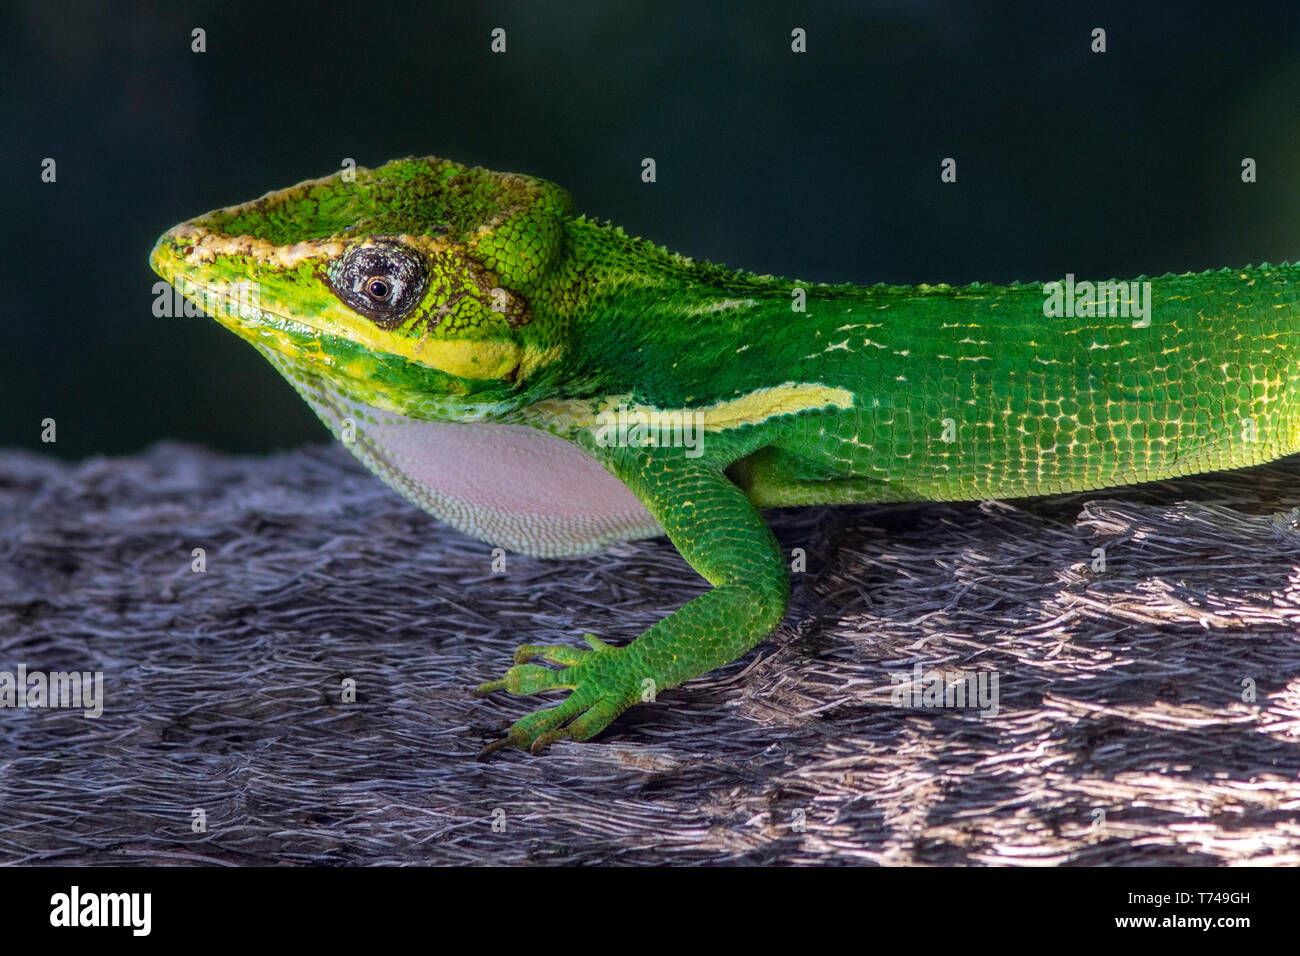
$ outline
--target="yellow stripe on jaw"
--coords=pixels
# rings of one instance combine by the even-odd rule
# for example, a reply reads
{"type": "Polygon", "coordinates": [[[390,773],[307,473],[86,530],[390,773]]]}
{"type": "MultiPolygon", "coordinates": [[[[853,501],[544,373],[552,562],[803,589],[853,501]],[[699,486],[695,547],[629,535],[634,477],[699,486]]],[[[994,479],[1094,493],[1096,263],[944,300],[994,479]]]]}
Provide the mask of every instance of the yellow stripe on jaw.
{"type": "Polygon", "coordinates": [[[630,395],[609,396],[590,402],[547,399],[534,404],[527,411],[545,420],[578,428],[592,428],[598,424],[597,415],[603,412],[615,412],[624,407],[629,415],[642,414],[653,420],[668,416],[686,416],[706,431],[717,432],[748,425],[756,425],[776,416],[822,409],[828,407],[851,408],[854,397],[852,392],[819,384],[785,383],[781,385],[758,389],[738,397],[703,406],[673,409],[663,409],[645,405],[626,405],[630,395]]]}
{"type": "MultiPolygon", "coordinates": [[[[383,351],[447,374],[467,379],[505,379],[517,370],[525,375],[557,357],[558,350],[521,349],[511,342],[497,341],[409,337],[381,329],[362,317],[353,315],[340,304],[338,314],[301,315],[290,317],[258,307],[258,311],[274,315],[286,325],[362,343],[371,351],[383,351]]],[[[271,337],[278,352],[293,354],[302,350],[302,344],[274,326],[255,317],[239,315],[237,293],[226,290],[216,283],[206,286],[182,275],[173,281],[184,281],[188,286],[212,293],[224,306],[209,315],[244,337],[271,337]]]]}
{"type": "MultiPolygon", "coordinates": [[[[517,372],[524,377],[559,356],[557,350],[522,349],[511,341],[494,340],[444,339],[410,336],[383,329],[339,303],[334,307],[309,315],[288,316],[266,309],[280,320],[317,332],[362,343],[371,350],[383,351],[450,375],[472,379],[504,379],[517,372]]],[[[277,246],[252,236],[223,236],[185,222],[169,231],[167,237],[193,240],[188,252],[171,260],[184,268],[165,270],[171,282],[181,281],[214,294],[224,302],[225,311],[239,307],[233,283],[200,282],[192,276],[221,255],[247,256],[260,266],[286,271],[310,259],[329,259],[342,253],[345,244],[338,242],[304,242],[289,246],[277,246]]],[[[441,238],[400,236],[401,241],[431,250],[446,244],[441,238]]],[[[271,335],[283,352],[297,351],[291,340],[283,335],[271,335]]],[[[252,330],[265,332],[269,329],[252,315],[237,324],[248,330],[250,321],[261,328],[252,330]]],[[[225,315],[212,316],[238,332],[225,315]]]]}
{"type": "Polygon", "coordinates": [[[533,368],[543,357],[521,349],[511,342],[491,340],[441,339],[406,336],[377,327],[366,319],[346,313],[294,317],[292,321],[300,323],[317,332],[363,343],[368,350],[385,352],[453,376],[471,379],[505,379],[525,364],[533,368]]]}

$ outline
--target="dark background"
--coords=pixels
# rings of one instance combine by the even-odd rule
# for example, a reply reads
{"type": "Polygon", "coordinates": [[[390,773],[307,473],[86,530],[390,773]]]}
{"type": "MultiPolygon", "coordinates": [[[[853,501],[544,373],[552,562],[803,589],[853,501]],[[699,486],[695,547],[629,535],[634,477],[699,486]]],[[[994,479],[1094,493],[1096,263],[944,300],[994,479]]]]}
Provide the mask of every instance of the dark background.
{"type": "Polygon", "coordinates": [[[263,3],[85,4],[31,1],[0,11],[0,446],[25,446],[68,457],[132,452],[164,437],[256,452],[326,437],[310,411],[252,349],[208,319],[156,319],[147,255],[157,234],[184,218],[338,169],[345,156],[369,167],[398,156],[427,153],[551,179],[571,190],[579,208],[697,258],[811,280],[903,283],[1122,277],[1300,258],[1300,4],[830,2],[826,3],[263,3]],[[1259,183],[1240,182],[1241,157],[1259,161],[1259,183]],[[939,161],[957,158],[958,184],[940,183],[939,161]],[[58,421],[58,445],[40,444],[40,420],[58,421]],[[790,53],[790,30],[807,29],[808,53],[790,53]],[[642,157],[657,159],[658,183],[640,182],[642,157]],[[1108,53],[1089,52],[1094,26],[1107,29],[1108,53]],[[506,28],[508,53],[490,53],[490,31],[506,28]],[[57,160],[58,183],[40,182],[42,158],[57,160]],[[207,30],[207,53],[190,52],[192,28],[207,30]]]}

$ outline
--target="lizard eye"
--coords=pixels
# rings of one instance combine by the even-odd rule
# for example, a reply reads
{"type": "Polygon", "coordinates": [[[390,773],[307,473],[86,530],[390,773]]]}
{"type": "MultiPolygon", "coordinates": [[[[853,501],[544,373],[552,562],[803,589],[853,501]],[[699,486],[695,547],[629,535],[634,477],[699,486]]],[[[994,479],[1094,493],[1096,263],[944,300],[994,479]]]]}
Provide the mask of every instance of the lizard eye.
{"type": "Polygon", "coordinates": [[[427,282],[427,269],[421,256],[400,243],[389,241],[371,241],[348,250],[329,270],[329,280],[334,293],[353,310],[385,328],[394,328],[407,318],[423,296],[427,282]]]}

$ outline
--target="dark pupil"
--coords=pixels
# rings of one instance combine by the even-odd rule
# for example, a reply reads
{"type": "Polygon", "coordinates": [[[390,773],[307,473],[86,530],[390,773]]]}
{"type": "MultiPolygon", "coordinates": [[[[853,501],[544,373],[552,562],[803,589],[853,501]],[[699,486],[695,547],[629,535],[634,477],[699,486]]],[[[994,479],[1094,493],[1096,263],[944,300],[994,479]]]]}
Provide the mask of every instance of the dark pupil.
{"type": "Polygon", "coordinates": [[[386,299],[390,293],[391,289],[387,281],[377,278],[373,278],[369,280],[367,288],[370,295],[377,299],[386,299]]]}

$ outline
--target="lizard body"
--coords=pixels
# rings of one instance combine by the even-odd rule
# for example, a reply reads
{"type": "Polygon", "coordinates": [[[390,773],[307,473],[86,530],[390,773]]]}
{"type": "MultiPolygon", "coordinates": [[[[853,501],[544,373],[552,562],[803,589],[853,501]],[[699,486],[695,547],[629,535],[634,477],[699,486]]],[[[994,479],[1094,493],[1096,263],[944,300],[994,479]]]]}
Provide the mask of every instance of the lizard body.
{"type": "Polygon", "coordinates": [[[616,542],[664,533],[712,587],[622,648],[587,637],[590,648],[522,646],[514,667],[479,691],[572,691],[560,705],[522,717],[502,742],[537,750],[560,738],[591,738],[646,692],[669,688],[739,657],[777,627],[790,589],[784,559],[758,509],[773,506],[1014,497],[1086,490],[1260,463],[1300,450],[1300,267],[1280,264],[1140,279],[1109,289],[1111,308],[1074,298],[1068,285],[873,286],[823,285],[740,272],[692,260],[575,213],[569,195],[551,183],[428,157],[314,180],[180,224],[159,239],[151,259],[156,271],[267,357],[352,451],[394,488],[448,523],[494,544],[545,556],[582,553],[616,542]]]}

